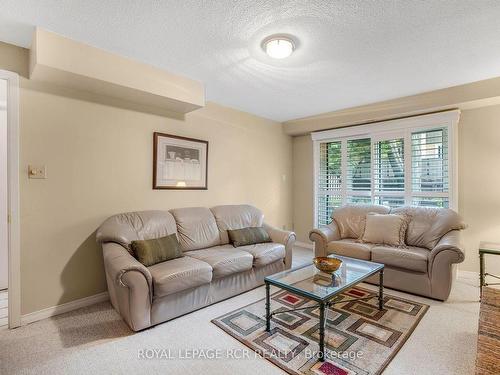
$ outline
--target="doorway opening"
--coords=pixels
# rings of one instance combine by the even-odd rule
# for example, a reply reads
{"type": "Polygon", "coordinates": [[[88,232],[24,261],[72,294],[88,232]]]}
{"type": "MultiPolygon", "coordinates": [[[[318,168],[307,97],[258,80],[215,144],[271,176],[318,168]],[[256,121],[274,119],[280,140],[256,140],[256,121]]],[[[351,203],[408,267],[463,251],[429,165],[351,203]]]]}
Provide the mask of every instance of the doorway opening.
{"type": "Polygon", "coordinates": [[[8,265],[9,261],[8,252],[8,228],[7,219],[8,215],[7,180],[7,95],[7,81],[4,79],[0,79],[0,327],[8,326],[8,265]]]}
{"type": "Polygon", "coordinates": [[[17,73],[0,70],[0,328],[14,328],[21,325],[20,271],[20,238],[19,215],[19,124],[19,77],[17,73]]]}

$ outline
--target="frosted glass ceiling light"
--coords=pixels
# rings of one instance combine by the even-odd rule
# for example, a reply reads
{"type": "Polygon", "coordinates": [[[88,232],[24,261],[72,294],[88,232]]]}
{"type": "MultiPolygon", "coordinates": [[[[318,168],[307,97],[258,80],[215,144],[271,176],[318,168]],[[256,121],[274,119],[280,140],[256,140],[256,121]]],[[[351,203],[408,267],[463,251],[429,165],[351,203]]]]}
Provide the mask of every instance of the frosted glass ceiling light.
{"type": "Polygon", "coordinates": [[[264,50],[271,58],[278,59],[282,59],[290,56],[294,50],[295,46],[293,42],[290,38],[282,36],[271,36],[263,41],[262,45],[264,50]]]}

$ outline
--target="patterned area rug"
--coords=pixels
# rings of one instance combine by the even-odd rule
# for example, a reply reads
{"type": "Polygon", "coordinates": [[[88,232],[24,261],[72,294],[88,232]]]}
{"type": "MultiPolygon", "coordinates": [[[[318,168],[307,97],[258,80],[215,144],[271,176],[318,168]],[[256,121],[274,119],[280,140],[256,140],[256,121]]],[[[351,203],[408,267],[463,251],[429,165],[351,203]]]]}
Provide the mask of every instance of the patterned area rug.
{"type": "Polygon", "coordinates": [[[325,346],[327,359],[324,363],[317,360],[319,333],[319,308],[315,307],[315,302],[282,290],[271,295],[271,311],[284,310],[312,306],[307,309],[275,315],[271,320],[271,332],[265,332],[265,303],[264,299],[214,319],[213,323],[260,355],[290,374],[316,374],[357,375],[380,374],[393,358],[411,334],[429,308],[427,305],[385,294],[385,305],[383,310],[379,310],[376,292],[356,286],[337,297],[339,303],[329,308],[325,339],[325,346]],[[373,297],[364,301],[348,302],[347,299],[373,297]]]}

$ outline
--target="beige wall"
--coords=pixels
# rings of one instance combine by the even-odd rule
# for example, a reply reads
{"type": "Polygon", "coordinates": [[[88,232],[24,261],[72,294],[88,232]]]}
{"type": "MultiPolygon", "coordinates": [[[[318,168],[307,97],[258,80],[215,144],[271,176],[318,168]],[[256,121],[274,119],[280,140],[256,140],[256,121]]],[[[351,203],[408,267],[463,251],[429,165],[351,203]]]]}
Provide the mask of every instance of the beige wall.
{"type": "Polygon", "coordinates": [[[309,243],[308,234],[313,227],[313,149],[313,145],[310,135],[293,137],[293,222],[294,230],[297,235],[297,241],[309,243]]]}
{"type": "MultiPolygon", "coordinates": [[[[459,125],[459,210],[469,227],[464,231],[463,240],[468,254],[460,269],[479,272],[479,266],[477,249],[480,241],[500,242],[500,109],[500,105],[478,109],[463,111],[459,125]]],[[[486,263],[488,272],[500,274],[500,256],[487,256],[486,263]]]]}
{"type": "MultiPolygon", "coordinates": [[[[103,104],[95,97],[87,98],[83,95],[68,95],[62,90],[46,88],[22,78],[20,99],[21,243],[22,314],[27,313],[106,291],[101,252],[95,241],[95,230],[106,217],[124,211],[240,203],[254,204],[263,210],[268,222],[280,227],[291,227],[291,183],[292,147],[291,138],[283,133],[281,124],[210,103],[204,108],[187,115],[184,119],[168,118],[103,104]],[[208,191],[166,191],[152,190],[152,142],[155,131],[209,140],[208,191]],[[27,178],[27,164],[47,165],[48,180],[35,180],[27,178]]],[[[22,72],[27,55],[15,49],[20,58],[0,58],[0,69],[4,62],[11,63],[10,67],[22,72]]],[[[0,46],[0,56],[12,47],[0,46]]]]}
{"type": "MultiPolygon", "coordinates": [[[[500,147],[498,142],[500,138],[500,105],[462,111],[459,126],[459,210],[469,227],[463,233],[463,240],[466,250],[466,260],[458,267],[462,270],[479,272],[477,249],[480,241],[493,241],[500,242],[500,170],[500,147]]],[[[313,162],[312,143],[310,134],[293,138],[293,179],[294,213],[293,218],[294,228],[300,241],[307,241],[308,233],[313,226],[312,183],[305,182],[312,179],[313,162]]],[[[500,257],[490,256],[487,260],[487,268],[494,273],[500,274],[500,257]]]]}

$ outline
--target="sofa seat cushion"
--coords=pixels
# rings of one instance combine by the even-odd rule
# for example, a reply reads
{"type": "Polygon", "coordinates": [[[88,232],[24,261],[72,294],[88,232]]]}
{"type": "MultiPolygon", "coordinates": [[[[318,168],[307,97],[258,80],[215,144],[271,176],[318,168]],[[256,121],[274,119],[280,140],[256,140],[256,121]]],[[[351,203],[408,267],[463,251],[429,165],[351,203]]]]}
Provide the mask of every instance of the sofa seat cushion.
{"type": "Polygon", "coordinates": [[[351,257],[364,260],[371,260],[371,250],[375,245],[368,243],[361,243],[356,240],[352,239],[342,239],[344,240],[333,241],[329,243],[328,242],[327,251],[328,254],[337,254],[343,256],[351,257]]]}
{"type": "Polygon", "coordinates": [[[253,257],[253,265],[256,267],[261,267],[274,262],[281,259],[284,259],[286,254],[284,245],[277,243],[270,242],[268,243],[264,243],[249,245],[238,247],[238,250],[242,250],[250,253],[253,257]]]}
{"type": "Polygon", "coordinates": [[[372,261],[385,264],[387,266],[405,269],[418,272],[427,273],[428,257],[430,253],[427,249],[417,247],[399,248],[383,246],[374,246],[372,249],[372,261]]]}
{"type": "Polygon", "coordinates": [[[156,264],[148,268],[151,274],[153,282],[154,297],[161,297],[211,282],[212,278],[212,268],[208,263],[190,257],[184,256],[184,257],[171,260],[156,264]]]}
{"type": "Polygon", "coordinates": [[[234,248],[232,245],[224,245],[222,246],[218,246],[207,249],[196,250],[185,253],[188,256],[208,263],[213,269],[213,278],[219,278],[233,274],[246,271],[252,269],[253,261],[253,256],[249,252],[234,248]]]}

